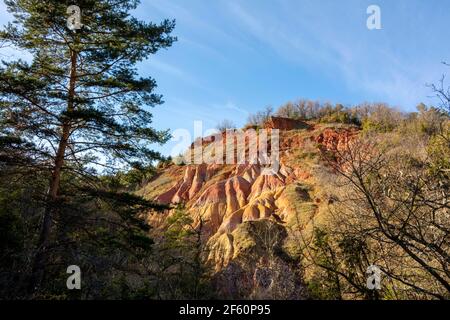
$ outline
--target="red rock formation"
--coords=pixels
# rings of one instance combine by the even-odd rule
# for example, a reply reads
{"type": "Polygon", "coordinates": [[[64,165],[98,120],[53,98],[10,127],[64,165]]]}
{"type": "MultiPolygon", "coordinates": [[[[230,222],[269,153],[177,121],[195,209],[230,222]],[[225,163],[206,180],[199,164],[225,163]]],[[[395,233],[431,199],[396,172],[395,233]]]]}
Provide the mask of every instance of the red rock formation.
{"type": "MultiPolygon", "coordinates": [[[[212,248],[210,259],[214,261],[218,269],[225,267],[232,261],[239,250],[238,243],[246,243],[244,238],[240,240],[235,238],[239,235],[238,229],[254,222],[267,221],[279,222],[275,217],[287,226],[298,223],[305,223],[315,214],[314,207],[327,202],[320,200],[319,196],[309,199],[307,194],[296,192],[294,186],[299,183],[311,186],[315,183],[314,168],[320,164],[311,159],[309,164],[301,161],[302,151],[312,153],[322,151],[341,151],[355,138],[358,132],[356,129],[324,129],[321,125],[311,126],[312,131],[285,131],[280,134],[280,171],[275,175],[262,175],[263,167],[259,164],[223,165],[213,165],[207,164],[172,167],[161,174],[165,192],[156,197],[157,201],[167,204],[185,203],[187,211],[198,226],[202,222],[204,237],[212,248]],[[302,206],[303,202],[310,204],[302,206]]],[[[266,127],[273,129],[288,130],[306,125],[302,121],[272,117],[266,127]]],[[[207,137],[203,144],[205,148],[215,142],[224,143],[207,137]]],[[[157,182],[151,188],[158,188],[157,182]]]]}
{"type": "Polygon", "coordinates": [[[323,133],[318,136],[315,140],[320,146],[322,150],[331,151],[344,151],[350,142],[355,138],[358,133],[357,129],[340,129],[342,130],[325,129],[323,133]]]}
{"type": "Polygon", "coordinates": [[[277,189],[285,186],[284,178],[285,177],[280,174],[276,175],[262,175],[258,177],[255,181],[252,186],[251,193],[251,198],[253,198],[257,197],[263,193],[264,192],[269,190],[273,191],[277,189]]]}
{"type": "Polygon", "coordinates": [[[203,192],[199,199],[196,202],[194,206],[201,206],[207,204],[225,202],[228,206],[228,211],[233,212],[240,208],[241,206],[245,205],[250,191],[251,185],[248,181],[241,177],[236,176],[229,179],[221,181],[213,185],[203,192]]]}
{"type": "Polygon", "coordinates": [[[307,123],[302,121],[288,118],[276,117],[273,116],[265,123],[264,128],[269,129],[292,130],[297,129],[306,129],[310,126],[307,123]]]}
{"type": "Polygon", "coordinates": [[[187,202],[188,201],[201,190],[206,181],[212,177],[216,172],[219,166],[215,165],[210,165],[203,164],[199,165],[192,165],[186,166],[185,173],[182,181],[177,182],[173,187],[166,192],[162,194],[155,199],[158,202],[166,204],[173,203],[187,202]]]}

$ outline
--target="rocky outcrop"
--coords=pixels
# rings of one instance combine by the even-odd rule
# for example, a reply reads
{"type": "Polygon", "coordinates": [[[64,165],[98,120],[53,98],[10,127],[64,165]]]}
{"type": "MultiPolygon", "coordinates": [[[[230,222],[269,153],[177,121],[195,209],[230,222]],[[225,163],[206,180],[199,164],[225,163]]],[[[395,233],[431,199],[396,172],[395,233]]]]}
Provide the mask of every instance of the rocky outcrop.
{"type": "Polygon", "coordinates": [[[289,130],[300,129],[308,129],[309,125],[305,122],[304,121],[287,118],[277,117],[273,116],[269,118],[269,120],[264,124],[264,128],[269,129],[289,130]]]}
{"type": "Polygon", "coordinates": [[[327,129],[317,137],[315,141],[319,144],[322,150],[331,151],[337,151],[341,152],[345,150],[350,142],[358,135],[358,131],[355,127],[350,129],[343,129],[337,130],[331,129],[327,129]]]}
{"type": "Polygon", "coordinates": [[[206,181],[210,179],[217,171],[219,167],[216,165],[211,165],[202,164],[198,165],[190,165],[186,167],[184,174],[183,180],[179,181],[171,188],[167,191],[160,195],[154,199],[158,202],[166,204],[175,203],[186,202],[193,198],[202,188],[206,181]]]}
{"type": "MultiPolygon", "coordinates": [[[[318,168],[321,151],[343,150],[359,133],[355,128],[324,128],[319,125],[309,125],[295,120],[272,117],[271,121],[267,124],[268,128],[285,130],[280,135],[280,153],[281,163],[279,172],[273,175],[264,175],[262,166],[258,164],[226,165],[214,165],[208,164],[167,167],[150,185],[152,189],[158,189],[158,185],[162,186],[162,192],[151,199],[166,204],[184,204],[196,227],[202,227],[203,238],[207,249],[205,259],[214,266],[217,283],[226,283],[228,288],[224,296],[237,297],[236,292],[256,287],[261,288],[261,292],[251,294],[263,298],[282,288],[273,288],[272,279],[281,276],[270,272],[274,266],[283,272],[285,278],[290,280],[283,285],[289,289],[287,295],[300,290],[296,280],[289,278],[290,263],[282,247],[295,247],[295,244],[285,244],[296,237],[295,230],[305,230],[313,225],[320,208],[326,205],[318,196],[310,194],[314,189],[315,177],[314,169],[318,168]],[[277,254],[261,249],[269,244],[260,242],[269,235],[273,237],[272,230],[278,235],[276,247],[277,254]],[[267,228],[271,229],[261,239],[257,238],[267,228]],[[272,257],[271,262],[263,259],[268,256],[272,257]],[[290,130],[299,128],[308,128],[308,130],[290,130]],[[234,282],[233,277],[239,278],[234,282]]],[[[164,214],[158,213],[148,217],[152,224],[164,225],[164,214]]],[[[206,150],[214,141],[204,144],[206,150]]]]}

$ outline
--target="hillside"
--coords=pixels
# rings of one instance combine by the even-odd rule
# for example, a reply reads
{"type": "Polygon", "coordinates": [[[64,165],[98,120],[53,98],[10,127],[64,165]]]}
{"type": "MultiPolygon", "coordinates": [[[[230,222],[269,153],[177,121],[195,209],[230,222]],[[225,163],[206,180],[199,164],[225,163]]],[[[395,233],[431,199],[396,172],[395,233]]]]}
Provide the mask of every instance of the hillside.
{"type": "Polygon", "coordinates": [[[206,5],[190,1],[148,1],[132,0],[60,1],[2,0],[0,20],[0,118],[0,300],[171,300],[186,304],[178,310],[171,304],[159,304],[167,316],[178,311],[177,316],[279,316],[270,303],[259,304],[260,300],[450,300],[450,92],[445,42],[433,36],[433,28],[445,31],[444,7],[410,5],[424,18],[419,29],[409,22],[404,5],[336,6],[287,0],[261,5],[255,1],[209,1],[206,5]],[[257,300],[253,303],[220,303],[208,306],[211,300],[257,300]],[[397,19],[382,25],[386,11],[397,19]]]}
{"type": "MultiPolygon", "coordinates": [[[[327,216],[328,199],[317,178],[317,172],[321,170],[320,152],[324,150],[333,150],[341,147],[358,134],[358,129],[349,125],[328,125],[311,122],[305,123],[298,121],[279,121],[283,118],[273,118],[265,126],[270,129],[280,129],[280,171],[275,175],[262,175],[263,166],[258,164],[223,165],[217,164],[183,165],[171,165],[165,168],[139,192],[147,198],[165,204],[177,205],[182,204],[192,220],[195,228],[201,228],[202,239],[205,245],[203,254],[219,284],[221,293],[226,296],[236,298],[248,295],[257,281],[263,287],[268,286],[277,277],[284,276],[282,281],[276,281],[277,288],[270,288],[272,295],[283,287],[285,297],[298,298],[303,297],[302,278],[303,271],[298,266],[304,239],[300,237],[311,237],[313,226],[321,223],[327,216]],[[256,280],[262,269],[266,272],[264,279],[256,280]],[[283,273],[277,275],[266,270],[276,270],[283,273]]],[[[165,223],[176,210],[170,210],[163,213],[149,213],[147,219],[150,225],[165,229],[165,223]]]]}

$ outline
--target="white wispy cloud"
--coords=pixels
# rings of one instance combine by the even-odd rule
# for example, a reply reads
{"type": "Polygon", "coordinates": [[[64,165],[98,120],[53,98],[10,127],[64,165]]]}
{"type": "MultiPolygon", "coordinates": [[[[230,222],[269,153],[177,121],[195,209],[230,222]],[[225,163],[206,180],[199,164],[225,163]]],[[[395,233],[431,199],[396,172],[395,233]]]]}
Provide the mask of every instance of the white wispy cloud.
{"type": "Polygon", "coordinates": [[[243,32],[249,34],[286,60],[331,77],[341,79],[351,91],[365,92],[405,107],[410,108],[420,101],[426,100],[428,89],[425,84],[437,79],[440,70],[438,61],[422,61],[418,63],[402,60],[392,49],[388,41],[385,45],[380,45],[380,41],[372,40],[373,32],[365,28],[366,12],[362,10],[353,12],[345,6],[345,10],[332,4],[319,6],[320,10],[309,1],[296,2],[279,0],[273,5],[281,9],[269,13],[267,9],[259,10],[254,6],[247,8],[243,2],[231,1],[227,2],[228,11],[242,28],[243,32]],[[356,19],[360,25],[355,25],[351,23],[345,24],[346,15],[356,19]]]}
{"type": "Polygon", "coordinates": [[[215,104],[212,106],[216,109],[223,111],[227,110],[236,111],[244,115],[248,116],[249,114],[249,112],[244,108],[242,108],[238,106],[233,102],[231,101],[229,101],[224,104],[215,104]]]}
{"type": "Polygon", "coordinates": [[[193,80],[191,76],[180,68],[174,65],[164,62],[159,59],[155,57],[152,57],[143,64],[147,67],[155,69],[170,75],[189,82],[193,80]]]}
{"type": "MultiPolygon", "coordinates": [[[[153,0],[145,5],[149,7],[165,16],[169,17],[176,20],[178,28],[176,29],[188,30],[190,34],[196,34],[204,37],[208,39],[219,39],[223,45],[238,47],[241,49],[252,50],[252,49],[246,42],[239,39],[225,29],[219,26],[214,24],[214,19],[207,10],[204,14],[198,13],[202,10],[195,10],[199,7],[205,7],[205,1],[195,1],[184,2],[183,5],[177,4],[171,1],[163,0],[153,0]]],[[[211,52],[214,51],[220,51],[203,43],[201,46],[211,52]]],[[[186,39],[189,35],[182,34],[182,38],[186,39]]],[[[215,14],[221,14],[224,12],[219,12],[215,14]]],[[[210,7],[213,8],[214,4],[210,7]]]]}

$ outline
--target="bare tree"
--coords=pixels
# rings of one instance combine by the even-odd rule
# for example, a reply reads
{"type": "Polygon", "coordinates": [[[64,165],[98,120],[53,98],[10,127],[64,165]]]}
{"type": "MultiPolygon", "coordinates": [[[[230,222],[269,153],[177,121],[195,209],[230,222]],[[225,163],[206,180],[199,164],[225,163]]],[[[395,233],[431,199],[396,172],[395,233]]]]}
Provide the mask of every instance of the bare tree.
{"type": "MultiPolygon", "coordinates": [[[[445,81],[446,77],[443,75],[438,84],[431,84],[430,86],[433,91],[440,102],[440,109],[448,115],[450,115],[450,86],[446,86],[445,81]]],[[[450,64],[443,62],[444,65],[450,67],[450,64]]]]}
{"type": "Polygon", "coordinates": [[[372,242],[372,251],[377,250],[376,256],[386,275],[391,279],[421,293],[441,299],[448,298],[450,293],[450,241],[449,237],[450,225],[450,203],[448,195],[449,183],[449,167],[435,166],[433,155],[424,151],[427,146],[421,145],[416,136],[398,142],[398,136],[379,135],[375,137],[366,137],[348,144],[346,148],[324,151],[325,158],[339,177],[345,191],[338,198],[340,221],[336,224],[343,233],[357,236],[366,243],[372,242]]]}
{"type": "Polygon", "coordinates": [[[247,125],[250,126],[263,126],[270,118],[273,114],[274,111],[272,106],[268,106],[262,111],[260,111],[255,114],[251,114],[248,118],[247,121],[247,125]]]}

